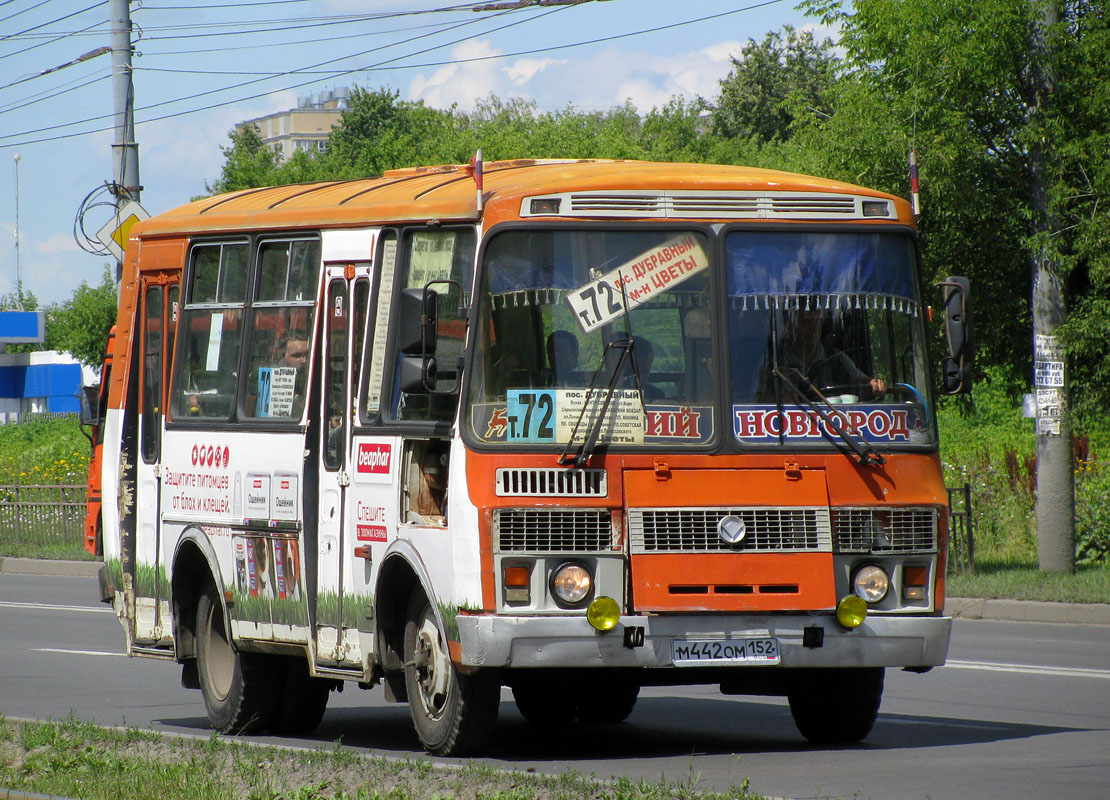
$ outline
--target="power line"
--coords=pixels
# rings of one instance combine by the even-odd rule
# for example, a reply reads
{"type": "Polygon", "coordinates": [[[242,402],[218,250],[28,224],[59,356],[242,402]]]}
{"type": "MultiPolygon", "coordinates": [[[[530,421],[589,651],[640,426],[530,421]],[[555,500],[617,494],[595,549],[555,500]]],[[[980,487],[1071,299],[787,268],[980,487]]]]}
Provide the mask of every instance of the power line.
{"type": "MultiPolygon", "coordinates": [[[[50,0],[40,0],[42,1],[27,8],[25,8],[0,19],[0,24],[7,21],[34,9],[46,4],[50,0]]],[[[9,1],[2,4],[2,5],[6,5],[15,0],[7,0],[9,1]]]]}
{"type": "Polygon", "coordinates": [[[53,90],[46,90],[10,103],[0,106],[0,115],[24,109],[36,104],[91,85],[111,76],[110,68],[106,68],[101,74],[88,79],[78,78],[66,83],[61,84],[53,90]],[[78,84],[70,86],[68,84],[78,84]]]}
{"type": "MultiPolygon", "coordinates": [[[[202,92],[145,106],[137,111],[144,111],[163,106],[195,99],[217,93],[233,90],[261,82],[267,78],[258,78],[253,80],[202,92]]],[[[111,118],[114,115],[106,114],[71,122],[13,133],[0,135],[0,140],[29,135],[111,118]]],[[[434,34],[423,34],[395,44],[371,49],[337,58],[331,59],[301,68],[308,70],[368,54],[380,50],[425,38],[434,34]]],[[[263,93],[215,104],[188,112],[179,113],[193,113],[229,104],[258,98],[277,91],[285,91],[309,85],[318,81],[314,80],[283,89],[269,90],[263,93]]],[[[414,53],[390,59],[382,63],[389,63],[398,59],[420,54],[429,50],[449,46],[473,37],[468,36],[448,43],[436,45],[414,53]]],[[[436,33],[444,32],[472,25],[482,21],[481,18],[451,25],[436,33]]],[[[483,36],[530,20],[535,18],[529,18],[483,32],[483,36]]],[[[366,69],[364,67],[345,70],[337,70],[329,77],[337,77],[366,69]]],[[[298,74],[299,70],[291,70],[278,74],[277,76],[298,74]]],[[[544,13],[541,18],[562,9],[556,9],[544,13]]],[[[510,12],[501,12],[498,16],[502,16],[510,12]]],[[[169,117],[158,117],[162,119],[169,117]]]]}
{"type": "MultiPolygon", "coordinates": [[[[582,41],[503,54],[452,60],[423,66],[467,63],[568,49],[619,40],[709,21],[781,3],[783,0],[766,0],[743,7],[688,20],[582,41]]],[[[460,39],[455,42],[439,45],[371,65],[327,73],[328,77],[315,79],[269,91],[143,120],[140,124],[155,122],[210,110],[232,104],[257,99],[276,92],[290,91],[357,72],[396,69],[417,68],[422,65],[388,66],[391,62],[419,55],[430,50],[448,46],[467,39],[460,39]]],[[[0,143],[0,148],[23,146],[69,138],[107,130],[112,128],[96,128],[89,130],[11,143],[0,143]]],[[[101,120],[104,115],[45,128],[0,136],[0,140],[13,138],[101,120]]],[[[261,78],[235,85],[145,107],[144,110],[257,83],[265,78],[261,78]]],[[[308,66],[305,70],[364,54],[381,48],[308,66]]],[[[276,73],[275,76],[300,74],[303,70],[291,70],[285,73],[276,73]]],[[[503,26],[484,32],[484,36],[510,26],[503,26]]],[[[560,7],[546,12],[543,16],[564,9],[560,7]]],[[[523,20],[511,24],[516,25],[528,20],[523,20]]]]}
{"type": "Polygon", "coordinates": [[[279,47],[297,46],[307,44],[313,44],[326,41],[331,42],[355,38],[363,38],[377,36],[386,36],[416,30],[423,30],[429,28],[441,27],[445,23],[429,23],[427,24],[356,33],[339,36],[330,36],[318,38],[269,42],[251,45],[240,45],[224,47],[200,48],[188,50],[168,51],[144,50],[144,54],[148,57],[186,55],[192,55],[232,51],[236,52],[255,49],[273,49],[279,47]]]}
{"type": "Polygon", "coordinates": [[[54,24],[102,6],[104,3],[95,3],[95,4],[47,22],[32,27],[16,33],[0,36],[0,41],[21,37],[26,34],[54,24]]]}
{"type": "MultiPolygon", "coordinates": [[[[16,56],[37,48],[49,45],[67,38],[75,36],[84,35],[88,32],[107,24],[107,20],[98,20],[98,21],[77,32],[70,32],[58,35],[54,38],[31,45],[20,50],[5,54],[0,55],[0,60],[16,56]]],[[[96,35],[101,35],[103,31],[96,31],[96,35]]]]}

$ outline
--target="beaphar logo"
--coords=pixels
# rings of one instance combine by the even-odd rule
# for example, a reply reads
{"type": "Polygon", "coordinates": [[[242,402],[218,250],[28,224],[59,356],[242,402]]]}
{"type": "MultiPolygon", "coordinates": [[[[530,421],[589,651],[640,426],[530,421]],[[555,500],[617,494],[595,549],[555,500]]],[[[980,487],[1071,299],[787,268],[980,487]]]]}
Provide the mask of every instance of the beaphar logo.
{"type": "Polygon", "coordinates": [[[387,444],[359,443],[356,465],[356,471],[361,474],[388,475],[390,471],[391,457],[391,445],[387,444]]]}

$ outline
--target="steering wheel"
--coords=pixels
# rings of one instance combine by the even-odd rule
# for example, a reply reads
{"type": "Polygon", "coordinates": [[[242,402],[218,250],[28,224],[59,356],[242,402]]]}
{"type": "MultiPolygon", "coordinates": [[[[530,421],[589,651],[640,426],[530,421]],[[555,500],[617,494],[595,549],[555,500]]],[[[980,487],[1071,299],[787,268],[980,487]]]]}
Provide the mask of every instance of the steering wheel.
{"type": "Polygon", "coordinates": [[[924,410],[924,423],[928,424],[930,420],[930,409],[923,396],[913,385],[906,383],[895,383],[889,388],[896,389],[900,389],[912,395],[916,401],[924,410]]]}

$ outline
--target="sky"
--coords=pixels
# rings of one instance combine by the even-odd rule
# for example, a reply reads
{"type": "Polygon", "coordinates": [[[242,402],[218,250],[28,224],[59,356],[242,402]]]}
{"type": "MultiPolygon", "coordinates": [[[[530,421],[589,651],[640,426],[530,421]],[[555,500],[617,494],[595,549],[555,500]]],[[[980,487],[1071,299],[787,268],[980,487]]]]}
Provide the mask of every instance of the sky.
{"type": "MultiPolygon", "coordinates": [[[[469,109],[488,95],[533,100],[541,110],[605,110],[631,101],[642,114],[676,96],[713,98],[744,43],[786,26],[816,27],[794,8],[798,0],[597,0],[572,5],[538,5],[571,0],[542,0],[521,9],[519,0],[487,0],[488,10],[473,11],[469,0],[144,0],[132,3],[136,136],[143,207],[153,216],[207,194],[206,185],[218,179],[230,130],[239,122],[296,107],[299,98],[339,87],[390,88],[406,100],[422,100],[431,107],[469,109]]],[[[83,281],[96,286],[113,257],[88,253],[78,245],[75,228],[93,239],[112,214],[104,184],[112,180],[113,96],[110,53],[80,58],[110,44],[108,0],[0,0],[0,297],[14,292],[17,281],[43,305],[66,302],[83,281]],[[79,227],[74,223],[87,197],[90,203],[79,227]]]]}

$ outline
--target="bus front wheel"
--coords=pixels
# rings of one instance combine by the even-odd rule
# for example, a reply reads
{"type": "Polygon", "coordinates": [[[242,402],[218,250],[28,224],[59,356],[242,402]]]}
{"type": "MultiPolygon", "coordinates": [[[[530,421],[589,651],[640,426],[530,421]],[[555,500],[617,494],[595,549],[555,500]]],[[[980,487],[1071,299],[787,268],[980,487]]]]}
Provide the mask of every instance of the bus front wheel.
{"type": "Polygon", "coordinates": [[[877,717],[884,687],[885,668],[870,668],[816,669],[799,671],[788,693],[789,707],[798,729],[807,740],[816,744],[850,744],[864,739],[870,732],[877,717]]]}
{"type": "Polygon", "coordinates": [[[205,587],[199,599],[197,610],[197,664],[199,681],[211,727],[221,733],[257,733],[267,728],[273,715],[273,686],[263,656],[238,652],[227,637],[223,611],[215,586],[210,582],[205,587]]]}
{"type": "Polygon", "coordinates": [[[418,593],[410,601],[404,635],[405,681],[410,712],[417,735],[428,753],[442,756],[457,756],[477,753],[485,746],[495,726],[500,695],[500,683],[485,674],[462,675],[452,666],[444,636],[440,631],[432,608],[424,596],[418,593]]]}

